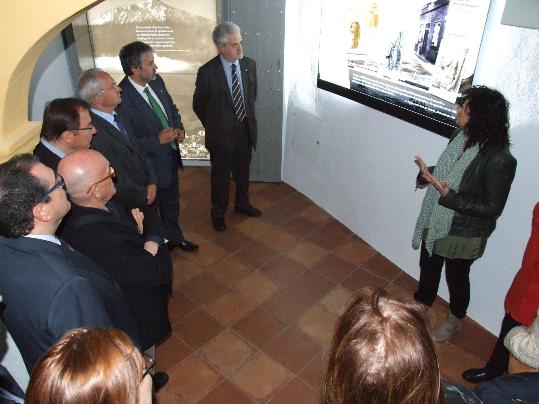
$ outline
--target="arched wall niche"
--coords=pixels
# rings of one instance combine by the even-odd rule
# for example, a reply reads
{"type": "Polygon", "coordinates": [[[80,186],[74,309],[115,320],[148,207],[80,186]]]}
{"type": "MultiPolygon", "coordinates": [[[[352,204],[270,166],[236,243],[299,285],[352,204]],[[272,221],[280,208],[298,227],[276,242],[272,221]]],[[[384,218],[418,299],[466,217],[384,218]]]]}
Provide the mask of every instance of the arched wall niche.
{"type": "Polygon", "coordinates": [[[1,7],[3,19],[0,29],[2,63],[0,63],[0,162],[7,160],[14,154],[31,151],[37,142],[41,123],[28,121],[28,102],[30,82],[37,60],[47,45],[75,18],[103,0],[50,0],[46,2],[39,0],[6,0],[1,7]]]}

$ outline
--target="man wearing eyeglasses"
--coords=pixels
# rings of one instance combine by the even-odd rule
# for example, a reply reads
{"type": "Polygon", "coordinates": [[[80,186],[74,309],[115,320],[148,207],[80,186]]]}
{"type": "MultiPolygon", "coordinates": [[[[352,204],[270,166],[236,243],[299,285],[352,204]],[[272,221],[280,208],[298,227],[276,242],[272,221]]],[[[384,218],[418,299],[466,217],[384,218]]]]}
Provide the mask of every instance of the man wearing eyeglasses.
{"type": "Polygon", "coordinates": [[[121,102],[121,89],[110,75],[100,69],[94,68],[84,72],[79,79],[78,92],[80,98],[88,102],[91,106],[90,115],[97,134],[92,138],[91,148],[103,154],[115,168],[118,174],[118,179],[116,183],[117,197],[123,200],[133,201],[138,205],[144,204],[152,205],[156,197],[157,189],[157,177],[150,161],[140,146],[127,119],[120,116],[115,110],[121,102]]]}
{"type": "Polygon", "coordinates": [[[115,282],[98,266],[55,236],[56,229],[71,207],[64,190],[64,180],[30,154],[16,156],[0,166],[0,293],[4,299],[5,307],[3,319],[21,353],[27,369],[30,373],[41,355],[69,329],[80,327],[96,328],[101,327],[115,327],[121,329],[138,342],[139,337],[123,295],[115,282]]]}
{"type": "Polygon", "coordinates": [[[92,120],[89,113],[90,105],[84,101],[74,98],[61,98],[50,101],[46,106],[44,112],[42,129],[40,135],[40,141],[33,152],[40,160],[44,164],[54,170],[56,170],[59,160],[66,155],[76,150],[88,149],[96,131],[92,124],[92,120]]]}
{"type": "Polygon", "coordinates": [[[158,216],[148,214],[152,209],[145,204],[133,209],[113,199],[116,192],[113,180],[117,173],[102,154],[94,150],[82,150],[71,153],[60,161],[57,171],[65,178],[68,196],[72,202],[71,214],[66,221],[63,235],[70,244],[102,267],[118,284],[124,295],[141,335],[140,339],[141,349],[146,350],[160,343],[167,337],[171,330],[168,314],[168,299],[171,289],[171,278],[172,266],[167,248],[164,245],[164,229],[158,216]]]}

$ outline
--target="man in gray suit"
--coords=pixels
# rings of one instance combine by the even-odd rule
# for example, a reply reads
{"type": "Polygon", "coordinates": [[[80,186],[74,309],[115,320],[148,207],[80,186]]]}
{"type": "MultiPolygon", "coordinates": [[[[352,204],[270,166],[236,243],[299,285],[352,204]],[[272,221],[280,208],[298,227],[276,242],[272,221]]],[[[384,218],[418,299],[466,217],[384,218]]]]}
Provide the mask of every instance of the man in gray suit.
{"type": "Polygon", "coordinates": [[[212,37],[219,54],[201,67],[197,75],[195,92],[193,98],[193,109],[201,121],[205,129],[205,145],[210,154],[211,164],[211,200],[212,204],[211,215],[214,228],[223,232],[226,228],[224,217],[228,205],[230,173],[232,173],[236,184],[235,211],[250,216],[257,217],[261,215],[261,211],[251,205],[248,196],[251,149],[256,148],[257,132],[255,113],[255,103],[257,92],[256,65],[254,60],[243,56],[242,41],[240,29],[235,23],[223,22],[214,29],[212,37]]]}

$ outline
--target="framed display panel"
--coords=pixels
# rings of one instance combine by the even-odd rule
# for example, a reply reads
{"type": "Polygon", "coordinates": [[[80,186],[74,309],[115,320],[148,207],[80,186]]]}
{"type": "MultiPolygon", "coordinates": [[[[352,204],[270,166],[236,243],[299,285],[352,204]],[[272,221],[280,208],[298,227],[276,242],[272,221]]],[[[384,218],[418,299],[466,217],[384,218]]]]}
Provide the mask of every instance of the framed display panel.
{"type": "Polygon", "coordinates": [[[204,128],[192,109],[192,96],[194,92],[196,76],[199,67],[215,56],[216,50],[211,38],[211,33],[217,22],[220,4],[220,0],[106,0],[88,11],[87,15],[96,67],[100,68],[110,73],[118,83],[124,76],[118,55],[122,46],[136,40],[150,44],[154,50],[155,62],[158,67],[157,71],[164,79],[171,95],[179,109],[186,132],[186,139],[181,146],[183,158],[208,160],[208,153],[204,146],[204,128]]]}
{"type": "Polygon", "coordinates": [[[322,7],[318,83],[319,88],[335,93],[439,134],[448,137],[455,128],[456,107],[455,102],[460,93],[472,84],[482,36],[491,0],[438,0],[434,1],[416,0],[344,0],[338,2],[323,0],[322,7]]]}

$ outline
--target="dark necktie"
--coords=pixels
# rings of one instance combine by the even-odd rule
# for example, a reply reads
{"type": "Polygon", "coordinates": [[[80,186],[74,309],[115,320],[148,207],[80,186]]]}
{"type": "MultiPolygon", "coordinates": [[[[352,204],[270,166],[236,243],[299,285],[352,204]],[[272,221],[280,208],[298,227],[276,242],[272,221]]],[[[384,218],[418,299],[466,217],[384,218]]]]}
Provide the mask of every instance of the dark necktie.
{"type": "Polygon", "coordinates": [[[129,139],[129,136],[125,128],[122,123],[120,118],[118,114],[113,114],[114,120],[120,132],[125,138],[129,139]]]}
{"type": "Polygon", "coordinates": [[[245,107],[244,102],[239,83],[236,66],[235,64],[231,64],[232,72],[232,95],[235,114],[237,119],[241,122],[246,116],[245,107]]]}
{"type": "MultiPolygon", "coordinates": [[[[147,96],[151,107],[154,112],[164,128],[170,127],[168,120],[163,110],[155,98],[154,98],[149,90],[149,87],[145,87],[144,92],[147,96]]],[[[174,141],[170,144],[173,150],[179,150],[179,146],[177,141],[174,141]]]]}

